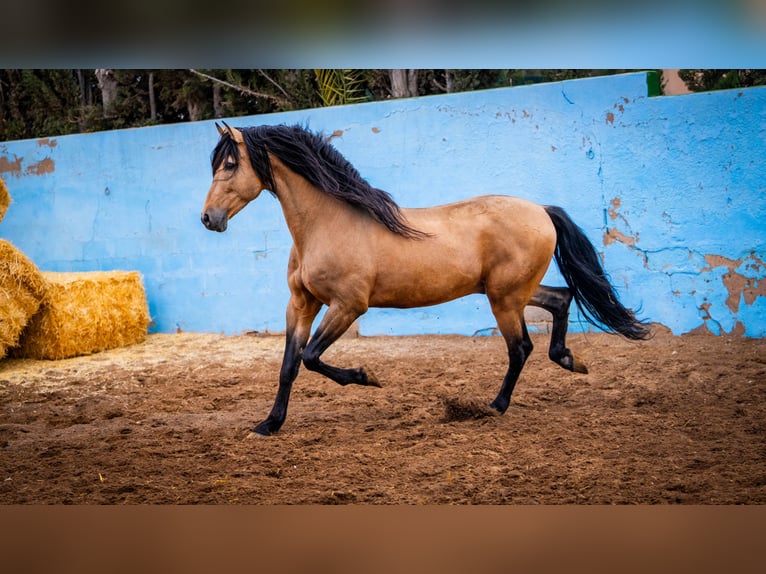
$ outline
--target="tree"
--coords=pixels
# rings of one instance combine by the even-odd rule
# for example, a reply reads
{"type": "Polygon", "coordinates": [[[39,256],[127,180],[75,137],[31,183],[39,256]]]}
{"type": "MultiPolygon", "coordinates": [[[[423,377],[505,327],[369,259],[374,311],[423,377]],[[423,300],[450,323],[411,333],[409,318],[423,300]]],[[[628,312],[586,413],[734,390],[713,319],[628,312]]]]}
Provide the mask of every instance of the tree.
{"type": "Polygon", "coordinates": [[[690,90],[697,92],[724,89],[731,89],[749,87],[761,85],[766,85],[766,70],[741,69],[737,70],[707,69],[684,69],[679,71],[679,76],[690,90]]]}
{"type": "Polygon", "coordinates": [[[80,87],[76,73],[72,70],[0,70],[0,140],[38,137],[78,132],[79,128],[80,111],[83,107],[80,87]]]}
{"type": "MultiPolygon", "coordinates": [[[[372,69],[364,70],[242,69],[174,69],[152,70],[104,69],[78,70],[0,70],[0,140],[52,136],[74,133],[217,118],[262,114],[340,104],[458,92],[617,73],[625,70],[372,69]]],[[[723,71],[727,81],[740,86],[763,84],[764,71],[755,70],[723,71]]],[[[696,74],[709,71],[695,70],[696,74]]]]}
{"type": "MultiPolygon", "coordinates": [[[[231,70],[213,71],[213,73],[192,69],[188,71],[218,88],[218,112],[222,113],[226,106],[225,102],[220,98],[224,88],[232,91],[240,97],[252,97],[252,104],[257,105],[260,98],[270,101],[275,107],[283,109],[290,109],[293,103],[289,95],[280,84],[276,81],[264,70],[257,70],[263,80],[269,83],[268,89],[264,90],[259,87],[252,77],[248,77],[240,71],[231,70]],[[274,87],[278,93],[275,93],[274,87]]],[[[231,103],[231,97],[228,102],[231,103]]],[[[268,111],[277,111],[269,109],[268,111]]]]}

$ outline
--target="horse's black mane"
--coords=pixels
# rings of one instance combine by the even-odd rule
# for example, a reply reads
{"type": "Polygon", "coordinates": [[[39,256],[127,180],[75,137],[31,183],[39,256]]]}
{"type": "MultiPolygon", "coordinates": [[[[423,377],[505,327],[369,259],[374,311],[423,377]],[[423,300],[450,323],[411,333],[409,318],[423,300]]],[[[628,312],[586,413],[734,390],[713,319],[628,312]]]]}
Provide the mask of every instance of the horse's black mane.
{"type": "MultiPolygon", "coordinates": [[[[357,170],[323,137],[300,126],[265,126],[238,128],[243,136],[253,168],[265,187],[273,193],[277,193],[268,154],[273,154],[291,170],[305,178],[320,190],[363,211],[395,233],[408,238],[421,238],[428,235],[409,226],[403,221],[399,207],[387,192],[373,187],[361,177],[357,170]]],[[[238,147],[229,134],[224,132],[212,154],[212,165],[214,173],[228,155],[239,161],[238,147]]]]}

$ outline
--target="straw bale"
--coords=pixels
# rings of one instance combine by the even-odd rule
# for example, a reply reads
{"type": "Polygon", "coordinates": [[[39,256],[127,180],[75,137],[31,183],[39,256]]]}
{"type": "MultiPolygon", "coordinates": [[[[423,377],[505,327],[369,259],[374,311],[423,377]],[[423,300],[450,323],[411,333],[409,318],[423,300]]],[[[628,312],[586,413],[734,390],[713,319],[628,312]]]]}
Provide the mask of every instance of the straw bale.
{"type": "Polygon", "coordinates": [[[0,222],[2,221],[6,213],[11,202],[11,198],[4,181],[0,177],[0,222]]]}
{"type": "Polygon", "coordinates": [[[38,310],[46,292],[46,283],[41,273],[33,263],[20,251],[7,241],[0,239],[0,358],[4,357],[9,349],[17,344],[24,328],[30,319],[38,310]]]}
{"type": "Polygon", "coordinates": [[[47,284],[47,297],[23,333],[18,348],[13,350],[13,356],[40,359],[60,359],[83,355],[145,341],[149,320],[149,313],[141,276],[137,271],[99,271],[75,273],[42,272],[47,284]]]}

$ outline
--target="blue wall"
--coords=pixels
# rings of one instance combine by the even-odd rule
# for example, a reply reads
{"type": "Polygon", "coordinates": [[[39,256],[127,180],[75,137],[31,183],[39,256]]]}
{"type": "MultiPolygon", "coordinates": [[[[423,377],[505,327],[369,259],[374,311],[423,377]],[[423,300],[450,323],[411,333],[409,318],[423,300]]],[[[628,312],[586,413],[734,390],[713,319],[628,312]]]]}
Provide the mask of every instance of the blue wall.
{"type": "MultiPolygon", "coordinates": [[[[668,97],[648,97],[647,74],[628,75],[230,119],[233,126],[300,123],[334,136],[333,143],[373,185],[388,190],[403,206],[426,206],[484,193],[505,193],[564,207],[586,231],[603,255],[605,266],[627,305],[643,307],[643,316],[680,334],[702,327],[714,332],[766,336],[765,260],[766,256],[766,87],[668,97]]],[[[0,174],[14,198],[0,231],[44,270],[137,269],[143,273],[155,332],[202,331],[237,333],[246,330],[283,331],[286,297],[285,269],[291,241],[276,200],[266,193],[239,214],[224,234],[207,232],[198,218],[211,179],[210,153],[218,138],[212,121],[0,143],[0,174]]],[[[495,326],[484,298],[477,296],[439,306],[415,310],[372,310],[359,321],[362,334],[472,333],[495,326]]],[[[573,312],[573,331],[590,328],[573,312]]],[[[555,265],[544,281],[561,284],[555,265]]]]}

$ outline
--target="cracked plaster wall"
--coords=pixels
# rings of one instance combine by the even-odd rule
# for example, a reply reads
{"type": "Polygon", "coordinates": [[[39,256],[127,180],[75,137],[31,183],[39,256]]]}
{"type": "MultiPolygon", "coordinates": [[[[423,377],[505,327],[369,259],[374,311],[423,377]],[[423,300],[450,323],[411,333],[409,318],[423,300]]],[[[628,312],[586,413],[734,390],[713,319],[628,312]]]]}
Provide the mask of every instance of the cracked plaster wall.
{"type": "MultiPolygon", "coordinates": [[[[625,304],[642,307],[642,316],[679,334],[697,329],[752,336],[766,335],[765,240],[766,196],[766,88],[649,98],[646,73],[619,76],[230,119],[234,127],[267,123],[299,123],[324,132],[370,183],[389,191],[403,206],[426,206],[484,193],[506,193],[564,207],[594,242],[625,304]]],[[[207,232],[199,222],[199,213],[210,182],[210,153],[218,138],[212,122],[194,123],[0,143],[0,171],[14,199],[0,232],[45,270],[137,269],[143,273],[155,331],[280,331],[284,329],[285,269],[291,241],[276,201],[266,193],[234,219],[225,235],[207,232]]],[[[416,310],[372,310],[359,321],[362,334],[493,333],[494,321],[483,297],[473,296],[452,303],[416,310]]],[[[589,330],[589,326],[573,311],[570,330],[589,330]]],[[[561,284],[554,264],[544,281],[561,284]]]]}

